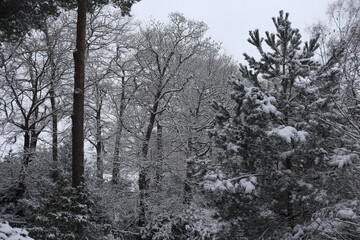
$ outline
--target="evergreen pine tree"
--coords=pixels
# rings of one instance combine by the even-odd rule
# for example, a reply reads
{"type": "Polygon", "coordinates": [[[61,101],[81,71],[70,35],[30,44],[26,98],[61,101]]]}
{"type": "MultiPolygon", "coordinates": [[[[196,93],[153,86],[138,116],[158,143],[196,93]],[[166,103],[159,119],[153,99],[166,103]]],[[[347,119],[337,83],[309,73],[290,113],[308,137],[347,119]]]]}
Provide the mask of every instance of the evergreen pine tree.
{"type": "Polygon", "coordinates": [[[96,215],[97,213],[93,212],[96,206],[88,190],[84,188],[72,188],[69,180],[64,178],[54,185],[54,190],[44,194],[43,198],[38,205],[30,205],[29,209],[32,214],[28,214],[28,218],[27,220],[30,236],[36,239],[42,239],[46,240],[57,239],[71,240],[90,239],[105,239],[105,235],[109,233],[109,224],[97,222],[96,215]]]}
{"type": "Polygon", "coordinates": [[[243,80],[231,78],[230,82],[234,89],[231,96],[236,105],[232,111],[224,108],[221,104],[213,101],[212,105],[216,112],[216,126],[210,133],[218,150],[218,159],[206,167],[207,173],[204,177],[204,187],[209,190],[223,190],[222,194],[216,196],[216,202],[223,218],[237,222],[238,228],[231,227],[229,231],[243,231],[245,236],[258,237],[264,233],[270,236],[276,236],[293,228],[299,223],[309,219],[318,204],[315,199],[320,190],[320,182],[317,169],[321,169],[331,150],[340,145],[341,140],[333,141],[337,136],[328,124],[320,121],[321,116],[331,116],[333,107],[329,96],[335,97],[338,71],[334,67],[341,51],[337,51],[331,61],[322,66],[313,59],[318,46],[316,37],[302,45],[300,31],[291,27],[291,23],[288,19],[289,14],[280,11],[279,17],[272,19],[276,28],[276,33],[266,32],[266,38],[261,38],[258,30],[250,31],[249,42],[256,47],[262,58],[258,60],[244,53],[249,66],[239,65],[243,80]],[[251,83],[252,87],[245,87],[246,81],[251,83]],[[229,200],[224,204],[224,196],[229,200]],[[256,224],[256,228],[250,227],[256,224]]]}

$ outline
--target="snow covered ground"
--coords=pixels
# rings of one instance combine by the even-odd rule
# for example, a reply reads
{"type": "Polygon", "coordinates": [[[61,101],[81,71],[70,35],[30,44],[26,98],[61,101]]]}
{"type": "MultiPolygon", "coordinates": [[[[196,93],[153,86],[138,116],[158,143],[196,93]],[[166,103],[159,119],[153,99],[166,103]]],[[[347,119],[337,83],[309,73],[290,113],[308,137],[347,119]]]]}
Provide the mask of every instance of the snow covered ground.
{"type": "Polygon", "coordinates": [[[34,240],[34,239],[28,236],[28,232],[24,229],[18,228],[14,228],[10,226],[8,222],[4,221],[0,221],[0,240],[34,240]]]}

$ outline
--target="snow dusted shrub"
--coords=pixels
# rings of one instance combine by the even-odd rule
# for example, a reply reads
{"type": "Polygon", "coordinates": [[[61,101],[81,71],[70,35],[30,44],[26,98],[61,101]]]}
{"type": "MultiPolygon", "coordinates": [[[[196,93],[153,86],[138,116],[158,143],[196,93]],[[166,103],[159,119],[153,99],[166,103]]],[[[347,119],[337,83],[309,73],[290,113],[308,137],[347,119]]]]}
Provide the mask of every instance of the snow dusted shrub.
{"type": "Polygon", "coordinates": [[[360,234],[360,204],[359,200],[347,200],[321,209],[314,213],[312,218],[310,222],[306,225],[301,226],[299,225],[294,228],[294,239],[320,239],[318,240],[327,239],[341,239],[354,240],[359,238],[360,234]]]}
{"type": "Polygon", "coordinates": [[[37,204],[33,204],[30,206],[32,213],[27,220],[29,227],[30,236],[35,239],[48,240],[55,240],[59,239],[64,240],[101,239],[102,226],[97,225],[95,221],[93,220],[92,211],[94,204],[87,189],[83,188],[76,189],[71,187],[71,183],[67,179],[63,179],[54,185],[54,190],[44,195],[42,201],[37,204]]]}
{"type": "Polygon", "coordinates": [[[142,229],[141,232],[142,239],[155,240],[206,240],[215,239],[215,233],[217,230],[216,224],[210,222],[208,213],[204,210],[195,209],[194,207],[190,207],[179,214],[170,215],[166,213],[162,213],[153,218],[153,220],[142,229]]]}

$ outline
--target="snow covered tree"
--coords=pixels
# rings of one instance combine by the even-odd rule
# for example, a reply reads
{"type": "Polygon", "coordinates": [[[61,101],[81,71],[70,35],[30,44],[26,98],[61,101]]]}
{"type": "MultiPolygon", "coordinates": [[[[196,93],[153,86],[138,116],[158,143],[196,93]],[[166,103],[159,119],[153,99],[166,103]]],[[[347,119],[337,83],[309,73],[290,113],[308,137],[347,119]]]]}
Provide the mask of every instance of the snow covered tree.
{"type": "Polygon", "coordinates": [[[149,165],[148,157],[150,140],[159,114],[165,111],[168,104],[174,94],[182,90],[191,77],[183,71],[183,66],[198,54],[207,43],[204,37],[207,26],[202,22],[198,22],[186,19],[182,14],[174,13],[169,16],[171,22],[167,25],[156,22],[141,30],[138,39],[138,50],[136,56],[137,62],[144,70],[142,75],[146,92],[151,93],[148,96],[146,109],[148,113],[148,118],[144,132],[141,154],[142,161],[139,172],[139,188],[140,192],[139,207],[139,226],[144,226],[147,205],[146,200],[148,195],[149,187],[148,171],[149,165]]]}
{"type": "Polygon", "coordinates": [[[162,122],[168,128],[167,132],[174,141],[172,149],[176,152],[180,151],[186,159],[185,167],[186,176],[184,184],[184,203],[190,203],[195,192],[195,188],[193,178],[194,171],[193,167],[195,158],[203,157],[209,154],[211,147],[211,142],[207,132],[213,125],[214,113],[208,102],[212,99],[222,100],[228,97],[226,94],[230,88],[227,83],[228,77],[234,75],[237,71],[236,65],[230,57],[219,54],[220,49],[217,44],[212,44],[199,56],[188,63],[186,67],[187,71],[192,74],[192,78],[182,91],[173,97],[173,100],[169,106],[169,113],[163,117],[162,122]]]}
{"type": "Polygon", "coordinates": [[[51,192],[51,195],[44,197],[38,206],[29,206],[30,210],[33,214],[28,220],[30,232],[31,232],[30,236],[32,236],[36,239],[85,239],[84,236],[92,234],[86,233],[93,231],[94,226],[92,226],[89,220],[90,216],[90,202],[88,193],[82,189],[77,190],[71,187],[71,184],[65,179],[62,181],[55,185],[54,192],[51,192]]]}
{"type": "Polygon", "coordinates": [[[326,57],[331,56],[332,49],[340,46],[344,48],[344,52],[341,61],[340,67],[342,71],[340,86],[340,90],[341,98],[336,102],[338,110],[344,120],[342,124],[332,125],[338,131],[346,132],[351,139],[358,141],[360,130],[358,122],[359,114],[359,101],[360,57],[360,42],[359,38],[360,30],[360,7],[355,0],[337,0],[330,4],[328,10],[328,16],[330,20],[329,26],[321,26],[316,25],[311,29],[315,33],[320,33],[324,39],[323,45],[325,46],[323,55],[326,57]],[[329,29],[326,31],[323,29],[329,29]]]}
{"type": "Polygon", "coordinates": [[[323,67],[312,58],[318,46],[316,38],[302,44],[299,30],[292,28],[287,14],[280,11],[279,17],[272,19],[276,28],[276,33],[266,32],[266,38],[261,38],[258,30],[250,31],[249,42],[257,48],[261,56],[260,61],[244,53],[249,66],[239,65],[243,79],[229,79],[235,90],[230,95],[236,105],[232,111],[226,109],[221,103],[213,102],[212,106],[216,111],[216,126],[210,133],[218,150],[218,159],[206,167],[203,185],[207,190],[227,190],[225,194],[231,203],[224,203],[224,195],[217,196],[217,202],[221,208],[227,209],[223,213],[223,218],[234,218],[242,226],[245,236],[259,236],[263,233],[269,235],[293,228],[297,223],[310,218],[314,205],[309,203],[316,202],[314,197],[321,189],[317,187],[317,171],[333,149],[341,144],[341,140],[333,141],[337,136],[326,123],[320,121],[320,117],[331,116],[332,106],[329,96],[336,97],[338,71],[335,67],[341,51],[337,51],[323,67]],[[251,222],[259,224],[256,230],[249,228],[251,222]],[[250,82],[252,86],[246,87],[245,82],[250,82]],[[270,219],[273,224],[265,225],[270,219]]]}
{"type": "MultiPolygon", "coordinates": [[[[112,85],[113,90],[109,94],[111,99],[113,114],[115,117],[114,136],[115,138],[113,142],[112,171],[112,182],[115,186],[124,177],[120,175],[121,169],[121,161],[125,161],[125,153],[124,149],[126,149],[125,139],[132,141],[131,137],[126,138],[124,129],[134,129],[134,126],[125,126],[130,122],[134,125],[137,124],[136,118],[140,116],[136,112],[137,104],[134,104],[136,93],[140,87],[141,81],[139,82],[138,78],[142,70],[136,63],[135,57],[132,53],[133,50],[131,46],[132,38],[134,36],[128,36],[127,44],[124,45],[125,40],[118,44],[116,48],[116,53],[112,61],[112,65],[111,69],[113,77],[113,81],[117,83],[112,85]],[[128,111],[129,106],[134,108],[128,111]]],[[[130,143],[129,148],[134,143],[130,143]]]]}
{"type": "Polygon", "coordinates": [[[129,35],[131,25],[129,17],[117,18],[122,11],[109,6],[96,8],[93,13],[89,14],[89,18],[87,26],[87,54],[86,73],[88,80],[85,86],[86,95],[85,108],[85,131],[86,140],[95,148],[96,154],[96,164],[97,178],[102,182],[105,169],[104,164],[106,156],[105,152],[106,140],[110,138],[106,122],[111,124],[111,121],[106,121],[103,119],[110,119],[109,115],[113,106],[109,102],[110,95],[117,94],[118,89],[115,85],[120,85],[117,80],[118,78],[117,74],[121,75],[120,70],[117,69],[115,62],[118,57],[119,52],[129,52],[126,48],[128,47],[129,35]]]}
{"type": "MultiPolygon", "coordinates": [[[[50,91],[54,76],[50,74],[51,70],[51,62],[56,56],[48,51],[45,39],[46,37],[44,33],[34,32],[35,36],[24,39],[22,43],[13,51],[11,45],[6,44],[5,46],[9,47],[8,51],[3,51],[1,55],[2,59],[6,59],[3,63],[0,75],[2,80],[1,101],[1,122],[6,130],[16,134],[11,134],[15,140],[19,132],[10,129],[8,125],[15,127],[23,134],[23,152],[22,169],[19,176],[19,192],[20,196],[25,192],[25,188],[26,169],[31,161],[35,159],[36,150],[41,132],[47,127],[48,121],[53,113],[49,109],[47,102],[51,95],[50,91]],[[10,58],[5,56],[11,55],[10,58]]],[[[59,64],[58,68],[64,67],[59,64]]]]}

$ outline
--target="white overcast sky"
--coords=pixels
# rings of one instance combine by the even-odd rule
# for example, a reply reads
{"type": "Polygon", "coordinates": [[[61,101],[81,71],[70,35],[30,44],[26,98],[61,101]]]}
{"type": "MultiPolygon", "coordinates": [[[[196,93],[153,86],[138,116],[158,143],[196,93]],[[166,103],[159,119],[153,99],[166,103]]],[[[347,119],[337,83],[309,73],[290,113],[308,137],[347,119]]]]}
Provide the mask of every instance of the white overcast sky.
{"type": "Polygon", "coordinates": [[[271,17],[277,17],[280,10],[291,13],[289,17],[293,27],[298,28],[304,37],[303,41],[307,41],[309,37],[306,32],[306,29],[318,20],[327,22],[326,12],[329,4],[333,0],[142,0],[133,6],[132,14],[137,20],[147,21],[154,19],[166,22],[170,12],[178,12],[183,13],[186,18],[205,22],[209,28],[208,35],[217,41],[221,42],[226,53],[233,56],[235,60],[243,62],[243,58],[242,54],[246,52],[253,56],[257,51],[247,42],[249,30],[259,29],[261,35],[264,36],[264,32],[268,31],[272,32],[274,29],[271,17]]]}

